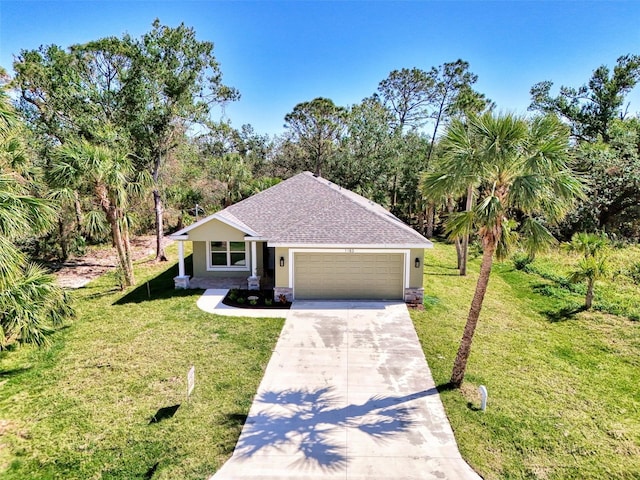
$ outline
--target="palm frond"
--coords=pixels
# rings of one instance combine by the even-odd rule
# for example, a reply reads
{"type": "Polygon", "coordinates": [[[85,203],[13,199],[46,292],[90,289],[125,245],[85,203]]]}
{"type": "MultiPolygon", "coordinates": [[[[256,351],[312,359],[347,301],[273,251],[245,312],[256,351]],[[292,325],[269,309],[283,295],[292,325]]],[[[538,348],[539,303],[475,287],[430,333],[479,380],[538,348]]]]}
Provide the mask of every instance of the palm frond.
{"type": "Polygon", "coordinates": [[[14,282],[5,289],[0,296],[0,322],[4,335],[0,340],[4,346],[9,341],[15,340],[24,343],[32,343],[38,345],[47,344],[47,335],[53,331],[53,327],[60,324],[64,318],[73,315],[73,309],[68,296],[64,290],[55,284],[55,279],[40,267],[34,264],[29,264],[24,269],[18,281],[14,282]]]}
{"type": "Polygon", "coordinates": [[[83,226],[90,235],[100,237],[104,237],[109,234],[110,230],[105,214],[99,210],[91,210],[86,213],[83,219],[83,226]]]}
{"type": "Polygon", "coordinates": [[[25,260],[24,254],[19,250],[4,236],[0,235],[0,290],[6,289],[8,285],[15,281],[21,274],[20,266],[24,264],[25,260]]]}
{"type": "Polygon", "coordinates": [[[30,232],[41,233],[49,229],[55,220],[57,211],[54,203],[46,199],[36,198],[22,193],[25,189],[10,175],[0,173],[0,234],[10,238],[30,232]]]}
{"type": "Polygon", "coordinates": [[[571,272],[568,279],[573,283],[577,283],[587,279],[596,280],[606,278],[609,273],[609,269],[606,258],[586,257],[588,258],[583,258],[579,261],[576,269],[571,272]]]}
{"type": "Polygon", "coordinates": [[[446,220],[444,225],[445,231],[449,238],[461,237],[470,234],[475,228],[476,213],[473,211],[456,212],[449,215],[446,220]]]}
{"type": "Polygon", "coordinates": [[[475,216],[477,222],[486,228],[493,229],[501,224],[505,218],[505,207],[496,195],[488,195],[478,202],[474,208],[475,216]]]}
{"type": "Polygon", "coordinates": [[[545,251],[552,246],[558,244],[557,240],[546,227],[545,225],[535,218],[528,217],[522,222],[521,231],[521,235],[524,239],[523,246],[530,257],[533,257],[536,253],[545,251]]]}
{"type": "Polygon", "coordinates": [[[501,261],[507,258],[515,245],[516,245],[520,236],[517,230],[518,223],[512,219],[508,219],[502,223],[501,235],[497,244],[495,253],[497,259],[501,261]]]}

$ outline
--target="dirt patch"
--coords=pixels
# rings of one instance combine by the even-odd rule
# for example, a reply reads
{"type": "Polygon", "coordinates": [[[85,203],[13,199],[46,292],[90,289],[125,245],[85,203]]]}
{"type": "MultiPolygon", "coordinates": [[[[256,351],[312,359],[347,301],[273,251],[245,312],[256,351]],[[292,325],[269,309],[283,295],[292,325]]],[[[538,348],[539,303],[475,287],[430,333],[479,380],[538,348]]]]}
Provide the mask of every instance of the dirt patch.
{"type": "MultiPolygon", "coordinates": [[[[89,247],[85,255],[78,257],[73,257],[61,264],[52,266],[56,270],[54,274],[59,285],[66,288],[80,288],[84,286],[92,280],[115,268],[117,264],[117,253],[115,249],[109,246],[101,247],[89,247]]],[[[155,236],[141,236],[131,240],[133,260],[138,261],[147,257],[151,259],[155,252],[155,236]]],[[[172,241],[165,239],[164,242],[165,246],[169,245],[172,241]]]]}

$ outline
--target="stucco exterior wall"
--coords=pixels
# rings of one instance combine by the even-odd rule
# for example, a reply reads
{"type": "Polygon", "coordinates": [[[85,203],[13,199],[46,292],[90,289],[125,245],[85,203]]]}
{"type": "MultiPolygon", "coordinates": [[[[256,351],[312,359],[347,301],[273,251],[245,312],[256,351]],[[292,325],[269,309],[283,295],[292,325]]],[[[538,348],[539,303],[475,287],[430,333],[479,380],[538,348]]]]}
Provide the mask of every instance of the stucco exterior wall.
{"type": "MultiPolygon", "coordinates": [[[[206,241],[196,241],[192,242],[193,246],[193,277],[232,277],[245,278],[251,275],[251,271],[241,270],[243,271],[207,271],[207,241],[216,241],[221,239],[217,238],[211,238],[206,241]]],[[[257,241],[256,250],[258,273],[259,277],[263,275],[263,260],[262,243],[257,241]]],[[[251,247],[249,242],[248,252],[250,257],[251,253],[251,247]]],[[[238,241],[243,241],[244,237],[238,241]]]]}
{"type": "Polygon", "coordinates": [[[408,288],[418,288],[423,287],[424,269],[424,249],[411,249],[410,258],[410,267],[409,285],[405,286],[408,288]],[[415,269],[415,261],[416,257],[420,259],[420,267],[415,269]]]}
{"type": "Polygon", "coordinates": [[[195,241],[244,241],[246,234],[216,219],[212,219],[188,232],[189,240],[195,241]]]}
{"type": "Polygon", "coordinates": [[[289,283],[289,249],[282,247],[275,247],[275,265],[274,269],[275,273],[275,287],[288,287],[289,283]],[[280,257],[284,257],[285,263],[283,267],[280,267],[280,257]]]}

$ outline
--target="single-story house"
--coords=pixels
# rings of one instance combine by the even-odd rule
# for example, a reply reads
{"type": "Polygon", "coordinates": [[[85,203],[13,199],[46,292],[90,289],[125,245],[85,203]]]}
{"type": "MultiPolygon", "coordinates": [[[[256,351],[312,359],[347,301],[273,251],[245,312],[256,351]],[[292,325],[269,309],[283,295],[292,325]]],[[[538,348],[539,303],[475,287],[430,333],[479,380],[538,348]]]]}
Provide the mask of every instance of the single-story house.
{"type": "Polygon", "coordinates": [[[294,299],[384,299],[423,303],[423,269],[424,249],[433,247],[432,243],[378,204],[311,173],[304,172],[200,220],[169,237],[179,242],[179,274],[175,279],[176,288],[190,288],[190,277],[185,274],[183,241],[191,241],[193,245],[193,280],[211,277],[240,277],[247,279],[249,288],[256,288],[268,278],[274,289],[275,299],[283,295],[290,301],[294,299]]]}

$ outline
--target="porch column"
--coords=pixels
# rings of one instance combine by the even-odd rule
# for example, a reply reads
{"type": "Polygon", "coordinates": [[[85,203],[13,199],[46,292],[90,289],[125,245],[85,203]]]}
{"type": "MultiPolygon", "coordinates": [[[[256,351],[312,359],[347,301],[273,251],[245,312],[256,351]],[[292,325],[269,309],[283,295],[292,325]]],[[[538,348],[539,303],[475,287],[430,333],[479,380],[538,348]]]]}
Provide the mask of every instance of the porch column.
{"type": "Polygon", "coordinates": [[[178,270],[179,268],[178,276],[174,278],[175,289],[187,289],[190,287],[189,282],[189,276],[185,275],[184,252],[184,240],[178,240],[178,257],[179,255],[178,270]]]}
{"type": "Polygon", "coordinates": [[[249,290],[260,290],[260,277],[257,276],[257,254],[256,241],[251,241],[251,276],[247,280],[249,290]]]}
{"type": "Polygon", "coordinates": [[[183,241],[179,241],[178,244],[179,267],[179,274],[177,274],[181,277],[185,276],[184,253],[184,245],[183,241]]]}
{"type": "Polygon", "coordinates": [[[252,240],[251,245],[251,276],[256,278],[257,274],[257,253],[256,242],[252,240]]]}

